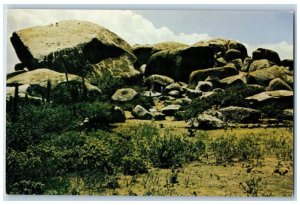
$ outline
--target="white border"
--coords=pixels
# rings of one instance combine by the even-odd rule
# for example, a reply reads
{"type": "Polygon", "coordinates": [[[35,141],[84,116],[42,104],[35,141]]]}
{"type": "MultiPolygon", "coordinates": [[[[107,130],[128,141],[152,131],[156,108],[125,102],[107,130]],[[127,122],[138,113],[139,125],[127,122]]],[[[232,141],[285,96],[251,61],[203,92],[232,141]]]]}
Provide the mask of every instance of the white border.
{"type": "MultiPolygon", "coordinates": [[[[1,92],[0,99],[3,104],[0,107],[0,112],[2,115],[2,123],[0,123],[0,130],[5,134],[5,113],[4,105],[5,81],[5,62],[3,50],[6,46],[4,45],[5,29],[5,20],[3,14],[3,6],[6,4],[18,4],[13,6],[22,8],[26,7],[30,8],[41,7],[59,7],[63,8],[67,7],[88,8],[95,7],[87,4],[97,4],[102,3],[101,8],[105,9],[109,9],[113,8],[118,9],[130,9],[161,8],[196,9],[200,7],[206,9],[226,9],[230,8],[234,10],[255,10],[264,8],[269,11],[271,5],[265,5],[266,3],[277,4],[275,10],[285,10],[286,6],[282,4],[298,4],[297,0],[274,1],[250,1],[246,0],[240,1],[239,0],[227,1],[218,0],[205,1],[204,4],[199,5],[197,0],[172,1],[164,0],[153,1],[143,0],[131,0],[127,1],[117,0],[102,1],[92,0],[65,0],[45,0],[41,1],[35,0],[2,0],[0,11],[1,11],[2,33],[0,53],[0,60],[3,69],[0,73],[1,82],[0,87],[1,92]],[[242,5],[246,6],[246,8],[241,9],[242,5]],[[154,3],[158,5],[149,5],[154,3]],[[229,5],[231,4],[240,4],[238,5],[229,5]],[[190,4],[198,4],[196,5],[188,5],[190,4]]],[[[274,201],[278,198],[271,198],[272,201],[253,201],[253,199],[245,198],[237,198],[238,202],[230,200],[236,200],[236,198],[208,197],[210,198],[178,198],[180,197],[170,198],[130,198],[126,197],[125,201],[110,201],[113,200],[124,200],[124,197],[106,197],[106,201],[101,201],[100,203],[113,204],[126,203],[141,204],[142,200],[155,200],[143,202],[146,204],[159,203],[182,204],[183,200],[198,200],[196,201],[188,201],[188,203],[194,204],[203,203],[207,204],[222,203],[229,204],[242,202],[241,199],[246,204],[253,203],[257,204],[264,203],[280,204],[284,203],[293,204],[298,201],[274,201]],[[201,200],[210,200],[204,202],[201,200]]],[[[99,197],[77,198],[80,200],[89,200],[87,201],[72,201],[77,199],[73,197],[70,202],[70,197],[55,197],[51,200],[58,200],[63,202],[53,201],[17,201],[4,201],[4,204],[35,204],[70,203],[74,204],[85,203],[99,203],[91,200],[99,200],[99,197]]],[[[4,155],[5,157],[4,149],[1,148],[0,159],[3,159],[2,163],[0,163],[0,169],[2,174],[0,186],[0,192],[3,198],[4,196],[4,185],[3,180],[4,176],[4,155]]],[[[298,89],[298,83],[296,83],[295,95],[296,96],[295,109],[295,114],[297,110],[298,95],[296,93],[298,89]]],[[[297,151],[295,172],[299,170],[298,153],[297,151]]],[[[299,127],[299,123],[295,119],[295,128],[299,127]]],[[[299,21],[298,15],[296,17],[296,29],[299,21]]],[[[295,82],[297,82],[298,76],[296,71],[295,76],[295,82]]],[[[299,185],[299,176],[295,182],[299,185]]],[[[29,198],[26,200],[36,200],[36,198],[29,198]]],[[[295,56],[298,60],[298,52],[295,56]]],[[[294,138],[298,137],[297,132],[294,138]]],[[[296,39],[295,37],[295,45],[297,44],[296,39]]],[[[296,65],[299,65],[295,59],[296,65]]],[[[43,199],[50,200],[46,197],[43,199]]],[[[295,66],[295,70],[297,70],[297,66],[295,66]]],[[[300,146],[297,143],[297,148],[296,149],[300,146]]],[[[268,200],[264,198],[263,200],[268,200]]]]}

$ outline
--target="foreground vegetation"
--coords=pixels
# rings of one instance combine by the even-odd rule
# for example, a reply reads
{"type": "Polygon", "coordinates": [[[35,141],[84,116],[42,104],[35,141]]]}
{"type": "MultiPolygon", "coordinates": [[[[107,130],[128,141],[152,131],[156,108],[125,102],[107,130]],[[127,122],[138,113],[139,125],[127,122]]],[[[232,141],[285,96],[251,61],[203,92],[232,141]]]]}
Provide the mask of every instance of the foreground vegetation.
{"type": "Polygon", "coordinates": [[[49,194],[142,195],[181,195],[214,196],[291,196],[293,188],[293,132],[290,128],[251,130],[188,132],[186,128],[178,131],[169,127],[159,128],[159,124],[151,122],[140,124],[127,125],[117,129],[112,130],[111,108],[107,105],[99,102],[92,105],[102,109],[91,109],[89,102],[76,105],[74,110],[64,105],[43,104],[36,106],[25,106],[20,111],[18,123],[11,123],[9,117],[7,124],[7,194],[49,194]],[[79,124],[87,115],[102,119],[102,125],[107,125],[96,129],[89,127],[83,127],[79,124]]]}
{"type": "MultiPolygon", "coordinates": [[[[136,104],[140,104],[146,108],[150,108],[154,103],[152,98],[141,96],[136,97],[133,101],[119,104],[110,100],[110,95],[123,85],[121,81],[114,81],[108,76],[106,80],[95,82],[98,86],[102,87],[103,98],[95,98],[89,95],[82,98],[82,94],[76,88],[70,92],[67,87],[52,91],[50,100],[48,96],[46,102],[33,102],[26,99],[19,99],[18,112],[11,112],[11,102],[7,103],[6,148],[6,190],[8,194],[45,194],[88,195],[152,195],[167,196],[171,195],[202,196],[291,196],[293,192],[293,130],[289,128],[270,128],[219,130],[203,131],[188,129],[185,121],[172,121],[167,116],[167,120],[156,123],[146,119],[142,124],[140,120],[125,119],[115,112],[114,106],[119,106],[126,110],[131,110],[136,104]],[[110,86],[109,81],[117,86],[110,86]]],[[[215,104],[225,105],[232,99],[236,99],[240,104],[243,98],[238,93],[241,88],[233,87],[228,94],[222,94],[213,101],[194,101],[186,107],[187,113],[185,117],[191,118],[200,112],[215,104]],[[223,99],[222,103],[217,99],[223,99]]],[[[256,90],[248,89],[241,92],[257,92],[256,90]]]]}

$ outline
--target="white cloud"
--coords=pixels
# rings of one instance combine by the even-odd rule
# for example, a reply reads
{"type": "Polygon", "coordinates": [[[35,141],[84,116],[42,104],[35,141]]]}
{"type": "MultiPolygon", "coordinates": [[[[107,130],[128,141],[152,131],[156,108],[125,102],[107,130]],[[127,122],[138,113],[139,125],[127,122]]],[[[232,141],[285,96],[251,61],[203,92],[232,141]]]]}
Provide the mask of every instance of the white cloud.
{"type": "Polygon", "coordinates": [[[293,59],[293,45],[288,43],[284,41],[281,42],[272,44],[268,44],[252,45],[244,44],[246,47],[248,51],[248,55],[252,56],[252,52],[258,48],[264,48],[269,49],[275,51],[279,54],[281,60],[286,59],[293,59]]]}
{"type": "MultiPolygon", "coordinates": [[[[208,34],[198,34],[194,33],[190,34],[182,33],[176,34],[167,27],[156,28],[151,22],[133,11],[123,10],[37,10],[14,9],[8,10],[7,35],[8,40],[12,33],[17,30],[27,27],[50,24],[62,20],[73,19],[89,21],[100,25],[109,29],[131,44],[151,44],[166,41],[177,41],[189,44],[192,44],[198,41],[210,38],[208,34]]],[[[8,67],[13,67],[13,65],[19,61],[16,56],[13,47],[9,41],[7,47],[8,58],[7,63],[8,67]]]]}
{"type": "MultiPolygon", "coordinates": [[[[205,33],[201,34],[195,33],[190,34],[182,33],[175,33],[167,27],[156,28],[153,23],[133,11],[125,10],[48,10],[13,9],[8,10],[7,19],[7,68],[8,72],[12,72],[15,64],[19,62],[14,50],[9,40],[9,38],[14,31],[29,27],[41,25],[45,25],[62,20],[73,19],[90,21],[105,27],[112,31],[132,45],[137,43],[142,44],[151,44],[166,41],[176,41],[188,44],[192,44],[201,40],[210,39],[211,37],[205,33]]],[[[248,53],[251,57],[252,51],[260,47],[270,49],[279,53],[281,59],[289,58],[293,58],[293,45],[283,41],[275,44],[250,45],[244,44],[247,47],[248,53]]]]}

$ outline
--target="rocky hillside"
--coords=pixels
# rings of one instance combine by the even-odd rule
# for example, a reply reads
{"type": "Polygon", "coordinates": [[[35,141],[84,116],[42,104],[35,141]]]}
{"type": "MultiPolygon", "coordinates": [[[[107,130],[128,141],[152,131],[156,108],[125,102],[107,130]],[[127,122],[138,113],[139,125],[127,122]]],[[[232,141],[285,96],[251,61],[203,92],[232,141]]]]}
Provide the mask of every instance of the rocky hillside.
{"type": "Polygon", "coordinates": [[[206,129],[222,128],[227,126],[231,123],[242,124],[256,123],[261,124],[273,118],[277,119],[281,123],[285,120],[293,120],[293,59],[283,59],[274,51],[263,48],[258,48],[252,54],[248,54],[246,47],[238,41],[223,39],[215,39],[198,42],[192,45],[186,45],[179,42],[164,42],[153,45],[136,45],[132,47],[117,35],[107,29],[92,23],[72,20],[59,22],[49,25],[23,29],[12,34],[11,41],[22,64],[15,65],[16,72],[7,75],[7,96],[14,96],[14,86],[19,85],[21,96],[44,99],[50,82],[53,88],[70,81],[76,82],[85,86],[90,94],[99,99],[103,97],[102,91],[110,87],[112,91],[109,101],[118,105],[130,102],[134,106],[124,108],[131,112],[134,118],[145,119],[164,120],[166,116],[171,116],[175,120],[187,120],[191,126],[206,129]],[[114,79],[124,80],[125,84],[119,90],[114,84],[114,80],[107,81],[106,88],[96,83],[106,78],[108,74],[114,79]],[[144,101],[134,101],[138,98],[151,98],[155,103],[150,107],[146,107],[140,104],[144,101]]]}

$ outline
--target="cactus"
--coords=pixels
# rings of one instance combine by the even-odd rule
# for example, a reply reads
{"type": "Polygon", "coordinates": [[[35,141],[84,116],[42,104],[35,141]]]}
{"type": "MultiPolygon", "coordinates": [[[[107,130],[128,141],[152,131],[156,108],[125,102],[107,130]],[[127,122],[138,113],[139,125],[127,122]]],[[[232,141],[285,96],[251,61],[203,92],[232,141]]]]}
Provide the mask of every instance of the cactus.
{"type": "Polygon", "coordinates": [[[50,102],[51,92],[51,84],[50,80],[47,81],[46,96],[46,102],[50,102]]]}
{"type": "Polygon", "coordinates": [[[12,118],[12,122],[16,122],[17,121],[18,109],[18,104],[19,98],[18,100],[19,88],[19,84],[15,84],[15,91],[14,96],[13,109],[12,118]]]}

